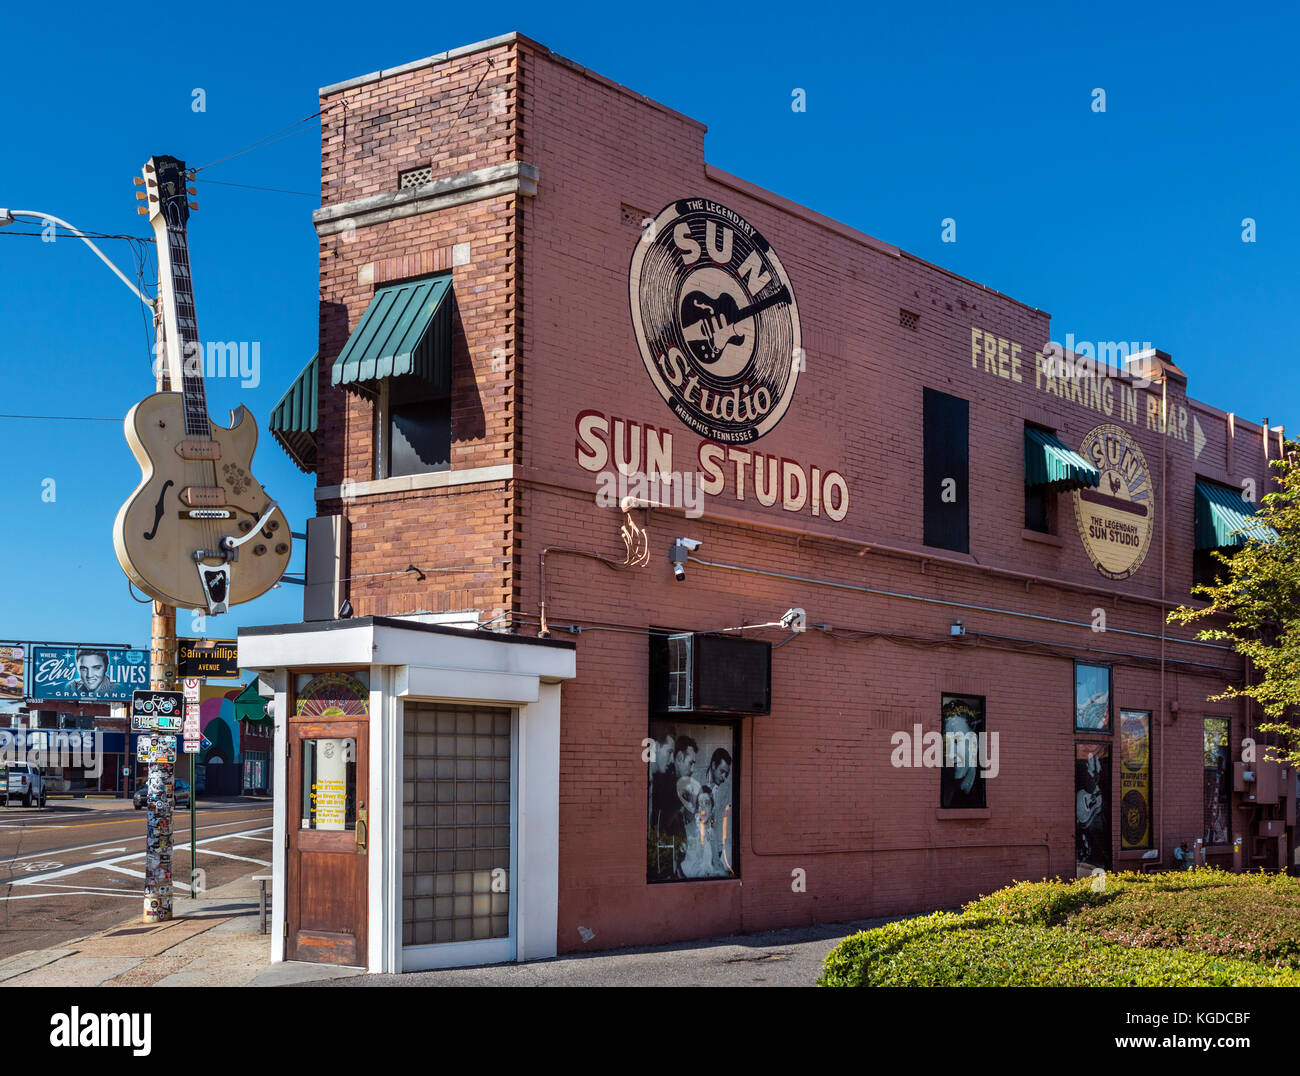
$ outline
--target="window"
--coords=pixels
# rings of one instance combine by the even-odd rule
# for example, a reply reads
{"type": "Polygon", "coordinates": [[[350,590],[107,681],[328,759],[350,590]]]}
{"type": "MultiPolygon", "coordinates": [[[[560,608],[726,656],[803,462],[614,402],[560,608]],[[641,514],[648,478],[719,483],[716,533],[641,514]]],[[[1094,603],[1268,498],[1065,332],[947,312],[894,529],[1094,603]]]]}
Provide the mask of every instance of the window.
{"type": "Polygon", "coordinates": [[[1096,742],[1076,742],[1075,766],[1076,810],[1076,877],[1082,878],[1112,869],[1110,808],[1111,790],[1110,744],[1096,742]]]}
{"type": "Polygon", "coordinates": [[[1229,747],[1230,733],[1230,722],[1229,718],[1205,717],[1204,722],[1204,838],[1206,846],[1228,844],[1230,840],[1230,821],[1229,792],[1231,781],[1231,767],[1229,747]]]}
{"type": "MultiPolygon", "coordinates": [[[[1037,483],[1030,485],[1027,480],[1025,491],[1025,529],[1046,534],[1056,534],[1057,490],[1048,485],[1037,483]]],[[[1034,430],[1054,436],[1054,431],[1026,422],[1026,431],[1034,430]]]]}
{"type": "Polygon", "coordinates": [[[1075,685],[1074,732],[1108,734],[1111,732],[1111,667],[1107,665],[1097,665],[1075,662],[1075,685]]]}
{"type": "Polygon", "coordinates": [[[385,379],[379,383],[376,404],[376,479],[446,470],[450,467],[450,395],[435,388],[418,376],[408,375],[385,379]]]}
{"type": "Polygon", "coordinates": [[[1193,555],[1193,585],[1204,586],[1215,585],[1228,576],[1229,568],[1217,559],[1214,555],[1216,551],[1231,555],[1232,550],[1196,549],[1193,555]]]}
{"type": "Polygon", "coordinates": [[[969,552],[969,501],[968,490],[969,468],[968,439],[969,409],[968,401],[926,387],[923,391],[923,541],[925,545],[965,553],[969,552]]]}
{"type": "Polygon", "coordinates": [[[941,727],[944,753],[940,784],[940,807],[945,809],[986,808],[985,777],[990,762],[985,724],[985,699],[977,696],[943,695],[941,703],[941,727]]]}
{"type": "Polygon", "coordinates": [[[404,706],[402,928],[404,946],[499,939],[509,935],[513,809],[512,792],[513,716],[509,709],[413,703],[404,706]]]}
{"type": "Polygon", "coordinates": [[[649,766],[647,796],[647,881],[653,883],[739,877],[739,850],[736,740],[735,725],[653,719],[648,730],[655,744],[649,766]]]}
{"type": "Polygon", "coordinates": [[[301,829],[317,830],[354,830],[356,826],[356,742],[349,738],[313,738],[302,740],[303,756],[301,829]]]}
{"type": "Polygon", "coordinates": [[[1120,829],[1122,850],[1151,848],[1153,829],[1151,807],[1151,711],[1120,710],[1121,763],[1120,768],[1120,829]]]}

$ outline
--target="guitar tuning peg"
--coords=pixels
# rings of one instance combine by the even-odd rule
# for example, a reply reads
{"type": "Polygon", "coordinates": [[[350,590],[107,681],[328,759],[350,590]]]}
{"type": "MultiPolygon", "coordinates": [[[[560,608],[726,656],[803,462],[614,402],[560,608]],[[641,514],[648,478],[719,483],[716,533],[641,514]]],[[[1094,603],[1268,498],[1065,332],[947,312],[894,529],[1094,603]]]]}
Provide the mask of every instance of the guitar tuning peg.
{"type": "Polygon", "coordinates": [[[199,210],[198,202],[189,202],[188,207],[192,210],[199,210]]]}
{"type": "Polygon", "coordinates": [[[137,206],[137,213],[141,215],[146,215],[149,213],[149,209],[145,206],[137,206]]]}
{"type": "Polygon", "coordinates": [[[136,199],[142,201],[146,200],[148,196],[145,191],[137,191],[135,194],[136,199]]]}
{"type": "Polygon", "coordinates": [[[197,193],[196,187],[192,186],[188,186],[186,189],[188,194],[192,195],[196,195],[197,193]]]}
{"type": "Polygon", "coordinates": [[[143,177],[139,176],[135,176],[133,179],[135,186],[144,186],[144,181],[143,177]]]}

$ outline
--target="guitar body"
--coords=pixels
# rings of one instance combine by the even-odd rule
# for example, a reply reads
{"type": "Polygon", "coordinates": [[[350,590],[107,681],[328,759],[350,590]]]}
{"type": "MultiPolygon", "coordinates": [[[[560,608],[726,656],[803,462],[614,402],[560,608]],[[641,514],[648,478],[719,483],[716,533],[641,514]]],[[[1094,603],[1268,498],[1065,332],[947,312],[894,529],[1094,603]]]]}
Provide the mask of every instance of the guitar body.
{"type": "MultiPolygon", "coordinates": [[[[232,413],[229,429],[212,424],[205,437],[187,434],[182,393],[165,392],[148,396],[128,412],[125,422],[126,439],[144,474],[141,483],[118,512],[114,527],[114,544],[121,569],[142,592],[170,606],[209,610],[209,602],[194,551],[212,552],[200,562],[211,568],[226,563],[221,551],[223,538],[244,539],[273,502],[250,472],[258,431],[251,413],[242,406],[232,413]]],[[[287,567],[292,545],[289,524],[278,506],[262,521],[260,533],[238,546],[237,558],[230,562],[224,601],[230,605],[252,600],[273,587],[287,567]]]]}

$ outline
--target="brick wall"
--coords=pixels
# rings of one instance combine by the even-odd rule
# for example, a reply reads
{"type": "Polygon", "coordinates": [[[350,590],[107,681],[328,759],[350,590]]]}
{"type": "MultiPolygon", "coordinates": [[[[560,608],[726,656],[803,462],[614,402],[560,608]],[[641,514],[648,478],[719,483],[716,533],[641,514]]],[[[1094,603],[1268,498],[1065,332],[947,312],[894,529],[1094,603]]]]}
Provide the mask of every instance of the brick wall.
{"type": "MultiPolygon", "coordinates": [[[[346,511],[353,523],[353,603],[358,613],[469,607],[512,612],[525,635],[537,631],[543,583],[551,631],[579,623],[578,678],[564,686],[560,819],[560,951],[604,947],[949,906],[1013,879],[1074,872],[1073,659],[1114,662],[1114,708],[1154,711],[1155,826],[1162,854],[1202,830],[1202,715],[1231,716],[1236,737],[1248,729],[1244,707],[1205,701],[1241,670],[1231,655],[1190,644],[1186,631],[1169,627],[1163,697],[1159,672],[1164,599],[1184,601],[1190,584],[1195,477],[1268,487],[1261,431],[1188,399],[1177,372],[1166,381],[1173,436],[1148,419],[1147,391],[1128,385],[1137,418],[1049,392],[1033,358],[1051,337],[1050,316],[707,167],[703,126],[520,38],[326,96],[322,185],[327,205],[395,188],[399,170],[432,162],[435,178],[514,160],[539,168],[538,193],[475,202],[323,239],[321,357],[330,362],[365,308],[375,283],[443,268],[452,245],[470,243],[469,263],[453,267],[457,307],[452,471],[511,462],[515,480],[323,503],[322,512],[346,511]],[[575,420],[585,410],[672,433],[674,468],[695,471],[701,439],[673,416],[647,377],[629,319],[628,266],[644,220],[676,198],[711,197],[756,224],[782,258],[797,298],[808,362],[784,421],[746,450],[843,474],[851,508],[841,521],[756,504],[751,482],[742,501],[732,475],[698,520],[660,509],[635,514],[649,534],[649,565],[626,567],[622,512],[595,504],[595,477],[576,462],[575,420]],[[810,630],[774,652],[772,714],[739,722],[740,880],[650,886],[644,879],[649,626],[701,630],[772,621],[793,605],[807,608],[810,630]],[[1051,426],[1071,446],[1101,423],[1120,424],[1141,448],[1165,506],[1143,566],[1124,582],[1101,577],[1083,552],[1070,495],[1060,497],[1056,541],[1024,536],[1023,431],[1026,420],[1051,426]],[[942,693],[984,695],[989,729],[1001,734],[1001,774],[988,784],[988,817],[940,818],[938,772],[890,766],[891,736],[916,724],[937,731],[942,693]],[[921,405],[924,386],[970,400],[971,555],[921,549],[921,405]],[[722,566],[689,565],[686,583],[673,582],[666,551],[679,534],[703,540],[700,556],[722,566]],[[420,584],[399,573],[409,563],[447,566],[420,584]],[[865,542],[931,556],[864,552],[865,542]],[[792,890],[793,870],[806,872],[806,892],[792,890]],[[1057,581],[1027,585],[1014,571],[1057,581]],[[1108,632],[1090,630],[1103,609],[1108,632]]],[[[321,397],[321,485],[370,476],[372,409],[363,398],[325,386],[321,397]]],[[[1119,799],[1119,736],[1112,734],[1112,801],[1119,799]]],[[[1236,810],[1232,833],[1241,834],[1251,814],[1236,810]]]]}

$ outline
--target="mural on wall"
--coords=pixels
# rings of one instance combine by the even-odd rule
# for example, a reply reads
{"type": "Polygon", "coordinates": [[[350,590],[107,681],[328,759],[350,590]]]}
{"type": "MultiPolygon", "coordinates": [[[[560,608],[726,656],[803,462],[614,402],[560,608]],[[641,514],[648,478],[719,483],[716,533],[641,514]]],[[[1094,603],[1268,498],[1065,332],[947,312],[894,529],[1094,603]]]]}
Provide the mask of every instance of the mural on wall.
{"type": "Polygon", "coordinates": [[[1152,480],[1144,455],[1135,440],[1122,427],[1107,423],[1091,430],[1084,438],[1079,453],[1102,473],[1100,488],[1076,490],[1073,494],[1078,531],[1085,550],[1096,569],[1107,578],[1121,580],[1129,578],[1141,568],[1152,542],[1155,522],[1155,501],[1152,480]]]}
{"type": "Polygon", "coordinates": [[[753,225],[732,210],[704,198],[687,198],[670,203],[646,226],[633,251],[629,272],[630,305],[635,334],[647,372],[659,393],[681,421],[700,434],[723,444],[749,444],[778,425],[790,404],[803,363],[799,317],[792,286],[779,257],[753,225]]]}
{"type": "Polygon", "coordinates": [[[210,743],[202,748],[197,761],[202,764],[240,762],[240,730],[235,708],[235,699],[244,691],[242,684],[231,687],[204,684],[200,693],[200,727],[203,737],[210,743]]]}

